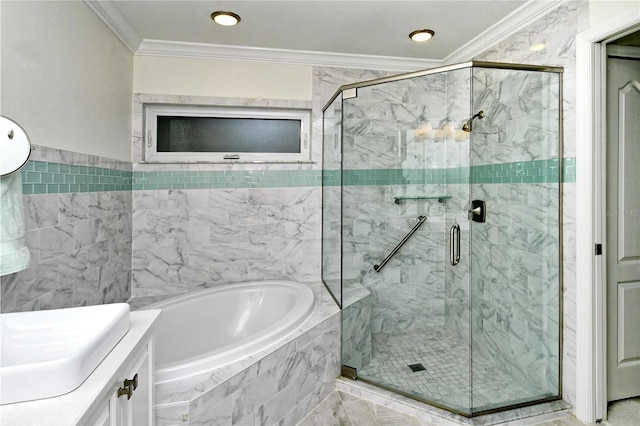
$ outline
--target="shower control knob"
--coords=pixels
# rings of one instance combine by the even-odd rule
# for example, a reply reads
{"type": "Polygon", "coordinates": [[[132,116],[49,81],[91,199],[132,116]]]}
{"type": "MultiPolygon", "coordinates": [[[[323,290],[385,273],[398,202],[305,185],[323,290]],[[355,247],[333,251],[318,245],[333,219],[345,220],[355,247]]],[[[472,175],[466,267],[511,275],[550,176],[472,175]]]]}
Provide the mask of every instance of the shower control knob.
{"type": "Polygon", "coordinates": [[[483,223],[486,221],[486,205],[485,201],[481,200],[473,200],[471,208],[468,212],[468,219],[476,222],[483,223]]]}

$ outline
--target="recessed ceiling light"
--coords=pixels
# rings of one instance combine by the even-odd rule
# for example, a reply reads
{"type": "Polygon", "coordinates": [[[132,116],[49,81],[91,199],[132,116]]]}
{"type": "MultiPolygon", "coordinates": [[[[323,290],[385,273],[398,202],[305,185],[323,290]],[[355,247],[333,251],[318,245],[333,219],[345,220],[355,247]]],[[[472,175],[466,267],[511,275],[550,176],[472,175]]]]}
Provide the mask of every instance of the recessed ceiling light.
{"type": "Polygon", "coordinates": [[[417,30],[410,33],[409,36],[413,41],[418,42],[424,42],[429,40],[435,35],[434,31],[427,29],[420,29],[422,30],[417,30]]]}
{"type": "Polygon", "coordinates": [[[240,16],[234,13],[225,11],[216,11],[211,14],[211,17],[217,24],[225,26],[233,26],[239,23],[241,19],[240,16]]]}

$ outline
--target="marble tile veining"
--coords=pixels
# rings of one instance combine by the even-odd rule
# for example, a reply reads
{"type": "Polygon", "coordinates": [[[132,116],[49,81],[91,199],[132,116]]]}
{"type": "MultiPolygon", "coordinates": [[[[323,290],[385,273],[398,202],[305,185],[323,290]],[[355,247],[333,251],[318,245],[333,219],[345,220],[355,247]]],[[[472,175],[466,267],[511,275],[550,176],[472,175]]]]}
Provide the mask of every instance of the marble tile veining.
{"type": "Polygon", "coordinates": [[[338,179],[329,179],[342,187],[339,195],[325,189],[325,215],[334,207],[340,226],[329,226],[324,235],[326,246],[341,252],[341,258],[325,264],[329,277],[342,280],[343,303],[348,283],[359,283],[371,294],[367,300],[344,306],[343,358],[373,381],[453,407],[467,407],[473,392],[476,407],[488,407],[559,395],[560,277],[559,223],[561,170],[570,170],[572,161],[560,161],[560,74],[474,67],[399,80],[358,89],[358,96],[329,111],[328,128],[340,126],[340,138],[325,138],[325,156],[342,171],[338,179]],[[445,325],[451,334],[445,338],[461,348],[461,366],[443,363],[457,358],[433,339],[425,346],[420,337],[445,325]],[[474,126],[473,138],[437,130],[469,118],[469,105],[486,112],[474,126]],[[460,263],[453,268],[446,264],[448,229],[454,222],[461,225],[460,263]],[[398,250],[384,269],[374,269],[410,230],[419,214],[426,216],[426,223],[398,250]],[[467,215],[469,197],[487,201],[487,222],[470,224],[467,215]],[[417,357],[431,373],[422,383],[406,368],[417,357]],[[470,385],[465,344],[472,335],[474,390],[470,385]],[[432,127],[425,135],[415,129],[432,127]],[[397,196],[413,197],[399,203],[397,196]],[[488,378],[501,375],[492,385],[488,378]],[[420,351],[410,351],[416,341],[420,351]],[[438,194],[449,197],[438,203],[438,194]]]}
{"type": "MultiPolygon", "coordinates": [[[[32,255],[29,268],[1,278],[1,311],[9,312],[62,308],[105,303],[124,302],[130,297],[132,196],[130,186],[131,163],[44,147],[36,146],[23,174],[38,174],[37,178],[53,182],[67,179],[67,187],[52,183],[41,193],[23,188],[26,226],[26,241],[32,255]]],[[[33,182],[25,184],[33,186],[43,184],[33,182]]]]}
{"type": "MultiPolygon", "coordinates": [[[[484,416],[473,419],[469,419],[441,412],[436,409],[412,410],[410,406],[397,402],[368,397],[371,395],[361,395],[354,387],[342,389],[332,393],[300,422],[299,426],[332,425],[348,426],[355,425],[380,426],[408,426],[419,425],[423,426],[464,425],[543,426],[583,426],[584,424],[571,415],[562,405],[549,405],[543,409],[532,407],[522,413],[513,412],[484,416]]],[[[602,423],[611,426],[640,426],[640,398],[615,402],[609,406],[608,419],[602,423]]]]}
{"type": "MultiPolygon", "coordinates": [[[[562,66],[564,70],[562,81],[563,135],[563,157],[574,157],[577,145],[576,136],[576,57],[575,42],[578,31],[588,26],[588,2],[582,1],[564,2],[551,12],[539,18],[517,32],[477,55],[473,59],[504,62],[562,66]],[[528,49],[531,40],[545,40],[545,49],[535,52],[528,49]]],[[[566,183],[563,188],[563,215],[562,221],[564,239],[562,248],[563,260],[564,299],[563,304],[563,341],[561,357],[563,365],[562,372],[563,398],[572,403],[575,401],[575,382],[576,378],[575,359],[575,291],[576,287],[575,276],[575,192],[575,184],[566,183]]],[[[570,165],[571,173],[577,165],[570,165]]],[[[552,275],[560,271],[549,271],[552,275]]]]}
{"type": "MultiPolygon", "coordinates": [[[[23,275],[2,277],[2,310],[7,311],[66,306],[70,304],[101,303],[127,298],[130,293],[131,273],[138,294],[152,298],[211,285],[211,280],[219,282],[290,275],[306,281],[319,277],[319,219],[308,212],[318,203],[319,195],[305,191],[289,193],[278,189],[254,196],[251,203],[268,216],[271,223],[254,224],[251,232],[242,232],[241,219],[246,225],[250,218],[243,214],[248,198],[228,206],[238,222],[233,227],[228,210],[213,210],[224,202],[223,197],[204,195],[196,188],[186,191],[186,202],[175,202],[178,208],[164,218],[150,215],[151,209],[164,209],[171,196],[170,191],[136,191],[135,197],[110,191],[94,192],[86,204],[82,198],[72,199],[56,194],[25,196],[28,236],[34,261],[33,267],[23,275]],[[232,251],[231,235],[235,235],[247,244],[265,242],[268,234],[259,234],[260,227],[268,227],[275,234],[282,232],[288,238],[270,242],[273,251],[287,250],[286,263],[281,265],[282,257],[251,251],[244,258],[238,254],[241,250],[232,251]],[[235,258],[217,258],[217,253],[209,247],[225,243],[235,258]],[[285,205],[299,205],[302,198],[303,210],[273,208],[281,196],[285,205]],[[147,257],[141,249],[145,244],[177,247],[164,247],[147,257]],[[185,247],[206,247],[184,261],[185,247]],[[131,238],[140,242],[137,252],[131,254],[131,238]],[[191,215],[184,210],[211,209],[191,215]],[[121,206],[110,204],[114,198],[122,198],[121,206]],[[164,225],[154,229],[150,225],[156,220],[164,225]],[[289,245],[290,238],[306,242],[289,245]],[[50,243],[55,239],[60,243],[58,247],[50,243]],[[119,218],[109,217],[116,210],[119,218]],[[108,277],[118,277],[111,284],[108,277]],[[174,219],[179,226],[171,227],[174,219]]],[[[565,65],[568,76],[576,71],[571,43],[575,36],[575,6],[569,2],[558,11],[550,14],[511,38],[485,52],[480,58],[489,60],[535,62],[565,65]],[[549,45],[543,53],[531,53],[523,43],[536,34],[546,34],[549,45]]],[[[565,227],[565,304],[564,389],[570,401],[574,394],[575,370],[575,320],[571,313],[575,311],[575,237],[565,227]]],[[[390,73],[314,67],[314,135],[320,135],[318,114],[324,102],[339,85],[386,75],[390,73]]],[[[41,147],[39,161],[80,166],[122,169],[122,165],[105,159],[41,147]]],[[[565,88],[565,155],[570,157],[575,154],[574,96],[570,78],[565,88]]],[[[233,401],[228,397],[215,406],[203,411],[199,421],[203,424],[229,424],[233,411],[233,401]]],[[[317,393],[304,396],[295,410],[285,415],[286,420],[294,419],[315,404],[326,389],[317,393]]],[[[169,98],[158,95],[142,95],[135,100],[141,108],[134,110],[134,129],[142,129],[142,101],[166,102],[169,98]]],[[[309,167],[313,172],[323,165],[319,155],[321,144],[314,138],[313,153],[316,162],[313,166],[275,165],[288,171],[309,167]]],[[[387,112],[399,120],[419,119],[419,114],[408,113],[394,105],[387,112]]],[[[354,223],[352,229],[355,234],[386,227],[383,223],[354,223]]],[[[395,322],[390,315],[376,325],[381,329],[402,329],[407,322],[395,322]]],[[[140,162],[142,131],[133,134],[134,161],[140,162]]],[[[207,170],[208,166],[161,166],[164,171],[207,170]]],[[[493,313],[498,325],[510,329],[510,312],[500,313],[499,317],[493,313]]],[[[369,162],[394,161],[398,158],[386,154],[381,158],[366,152],[369,162]]],[[[437,288],[433,291],[453,301],[460,292],[437,288]]],[[[232,105],[259,102],[255,100],[234,100],[216,99],[215,103],[232,105]]],[[[357,267],[374,259],[354,256],[350,259],[357,267]]],[[[153,173],[157,166],[139,164],[137,171],[153,173]]],[[[264,409],[253,418],[272,419],[275,415],[264,409]]],[[[565,204],[572,205],[572,189],[566,187],[565,204]]],[[[544,240],[526,230],[539,249],[544,240]]],[[[408,89],[406,102],[414,102],[418,94],[408,89]]],[[[394,140],[387,137],[371,141],[381,145],[394,140]]],[[[518,273],[532,270],[524,259],[518,273]]],[[[510,149],[511,154],[536,154],[520,149],[510,149]]],[[[377,123],[369,122],[363,129],[364,136],[377,123]]],[[[565,208],[565,223],[576,215],[565,208]]],[[[234,170],[250,170],[255,166],[237,165],[234,170]]],[[[385,293],[372,282],[376,297],[385,293]]],[[[352,142],[366,149],[362,139],[352,142]]],[[[544,274],[555,275],[558,271],[542,270],[544,274]]],[[[282,106],[301,106],[283,101],[282,106]]],[[[275,166],[265,165],[258,168],[268,170],[275,166]]],[[[399,160],[410,165],[410,157],[399,160]]],[[[439,304],[434,304],[433,312],[438,313],[439,304]]],[[[263,100],[261,106],[275,106],[263,100]]],[[[460,112],[452,110],[451,114],[457,118],[460,112]]],[[[201,99],[193,98],[189,102],[200,103],[201,99]]],[[[220,170],[228,170],[232,166],[220,166],[220,170]]],[[[490,241],[495,235],[488,233],[486,237],[490,241]]],[[[403,263],[411,263],[413,259],[405,258],[403,263]]],[[[72,196],[85,194],[72,191],[72,196]]]]}
{"type": "Polygon", "coordinates": [[[569,409],[569,404],[563,401],[556,401],[524,407],[492,414],[481,415],[471,418],[440,409],[385,390],[379,389],[365,383],[351,382],[345,379],[339,379],[337,383],[337,390],[368,400],[373,403],[387,407],[418,418],[427,425],[503,425],[518,424],[522,426],[539,423],[554,418],[566,417],[569,409]]]}

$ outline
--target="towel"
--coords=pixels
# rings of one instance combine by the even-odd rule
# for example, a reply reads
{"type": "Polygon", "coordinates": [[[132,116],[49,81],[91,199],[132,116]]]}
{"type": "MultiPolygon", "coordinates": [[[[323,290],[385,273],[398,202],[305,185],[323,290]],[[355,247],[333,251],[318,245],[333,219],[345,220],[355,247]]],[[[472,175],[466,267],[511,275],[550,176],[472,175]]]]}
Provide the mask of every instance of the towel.
{"type": "Polygon", "coordinates": [[[22,194],[22,184],[21,173],[18,171],[11,174],[0,177],[0,276],[14,273],[23,270],[29,266],[30,254],[26,245],[24,237],[25,233],[25,227],[22,194]]]}

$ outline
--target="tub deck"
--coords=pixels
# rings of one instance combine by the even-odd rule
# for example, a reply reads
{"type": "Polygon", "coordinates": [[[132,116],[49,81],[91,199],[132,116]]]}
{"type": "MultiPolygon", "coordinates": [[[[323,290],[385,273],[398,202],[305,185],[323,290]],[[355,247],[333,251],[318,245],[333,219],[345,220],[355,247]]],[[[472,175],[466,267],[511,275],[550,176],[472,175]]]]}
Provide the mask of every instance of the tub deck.
{"type": "MultiPolygon", "coordinates": [[[[335,389],[335,380],[340,374],[341,359],[340,352],[340,310],[322,283],[323,282],[300,283],[311,288],[316,299],[316,307],[310,318],[299,328],[280,341],[255,354],[210,372],[156,385],[156,422],[157,426],[185,424],[234,424],[247,421],[252,424],[274,423],[284,420],[284,424],[295,424],[303,418],[321,401],[335,389]]],[[[177,295],[165,295],[130,300],[132,311],[177,295]]]]}

